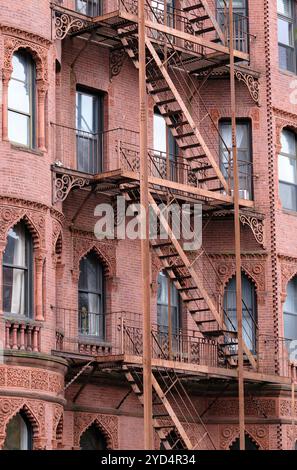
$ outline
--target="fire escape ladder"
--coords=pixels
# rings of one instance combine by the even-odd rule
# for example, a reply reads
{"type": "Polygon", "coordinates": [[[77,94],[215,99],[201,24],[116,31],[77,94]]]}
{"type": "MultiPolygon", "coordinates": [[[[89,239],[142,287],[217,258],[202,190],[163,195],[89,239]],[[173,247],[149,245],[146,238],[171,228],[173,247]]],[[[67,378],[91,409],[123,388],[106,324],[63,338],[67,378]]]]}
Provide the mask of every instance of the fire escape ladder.
{"type": "MultiPolygon", "coordinates": [[[[228,330],[225,323],[222,306],[218,306],[209,294],[204,285],[203,279],[195,269],[193,261],[190,260],[183,248],[179,240],[175,237],[174,232],[170,226],[168,221],[157,204],[152,194],[150,192],[149,197],[150,206],[159,220],[168,237],[167,241],[152,241],[151,243],[163,264],[164,269],[172,280],[180,294],[181,298],[186,305],[188,311],[192,316],[202,334],[208,337],[214,337],[218,336],[224,338],[225,346],[222,348],[226,355],[227,360],[231,358],[229,347],[234,345],[234,341],[237,337],[236,331],[228,330]],[[213,329],[208,326],[213,324],[213,329]]],[[[252,353],[244,342],[243,348],[246,356],[255,370],[257,367],[256,362],[252,353]]]]}
{"type": "MultiPolygon", "coordinates": [[[[155,368],[152,374],[153,414],[153,426],[165,450],[187,449],[189,450],[201,448],[201,443],[207,439],[207,446],[215,448],[213,440],[184,387],[181,381],[173,369],[155,368]],[[189,432],[195,422],[202,429],[201,436],[190,437],[189,432]]],[[[143,379],[142,368],[129,365],[123,365],[125,376],[133,391],[143,406],[143,379]]],[[[159,354],[162,355],[161,349],[159,354]]]]}
{"type": "Polygon", "coordinates": [[[215,31],[218,37],[212,41],[225,43],[225,36],[210,7],[208,0],[196,0],[194,3],[190,0],[182,0],[181,5],[182,10],[188,15],[189,22],[191,23],[193,30],[193,34],[198,35],[202,35],[211,31],[215,31]]]}

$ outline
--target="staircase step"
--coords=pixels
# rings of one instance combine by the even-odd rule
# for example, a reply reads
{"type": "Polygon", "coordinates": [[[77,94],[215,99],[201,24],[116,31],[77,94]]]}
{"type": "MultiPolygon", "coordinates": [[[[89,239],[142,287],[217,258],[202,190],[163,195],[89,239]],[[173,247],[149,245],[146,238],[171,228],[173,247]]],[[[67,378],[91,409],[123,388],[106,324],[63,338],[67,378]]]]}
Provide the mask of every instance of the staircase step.
{"type": "Polygon", "coordinates": [[[183,150],[189,149],[196,148],[201,146],[199,142],[194,143],[182,145],[179,145],[180,149],[183,150]]]}
{"type": "Polygon", "coordinates": [[[197,326],[198,325],[201,325],[207,323],[212,323],[217,321],[213,319],[209,320],[205,320],[205,321],[200,320],[202,321],[196,321],[197,326]]]}
{"type": "Polygon", "coordinates": [[[200,1],[200,3],[192,5],[187,6],[182,8],[183,11],[185,12],[189,12],[193,10],[202,8],[203,6],[203,5],[200,1]]]}
{"type": "Polygon", "coordinates": [[[150,94],[154,95],[168,91],[170,91],[170,87],[166,86],[166,87],[155,89],[151,91],[150,90],[150,94]]]}
{"type": "Polygon", "coordinates": [[[180,108],[179,110],[171,110],[164,113],[161,113],[163,117],[169,117],[179,115],[181,112],[180,108]]]}
{"type": "MultiPolygon", "coordinates": [[[[194,172],[206,171],[213,168],[211,165],[206,166],[200,167],[191,168],[191,171],[194,172]]],[[[197,180],[200,182],[203,180],[197,180]]],[[[214,178],[217,179],[217,178],[218,177],[214,178]]]]}
{"type": "Polygon", "coordinates": [[[221,186],[217,188],[211,188],[211,192],[212,191],[216,192],[214,191],[220,191],[226,189],[222,186],[221,186]]]}
{"type": "Polygon", "coordinates": [[[157,104],[156,102],[157,106],[161,106],[172,103],[176,102],[176,99],[174,98],[170,98],[168,99],[162,100],[157,102],[157,104]]]}
{"type": "Polygon", "coordinates": [[[172,242],[170,241],[166,242],[160,243],[154,243],[153,246],[154,248],[158,248],[167,247],[172,245],[172,242]]]}
{"type": "Polygon", "coordinates": [[[161,259],[165,259],[168,258],[175,257],[179,256],[178,253],[171,253],[167,254],[163,254],[159,255],[160,260],[161,259]]]}
{"type": "MultiPolygon", "coordinates": [[[[194,302],[204,300],[204,298],[194,297],[193,298],[183,299],[183,301],[187,303],[190,302],[194,302]]],[[[200,309],[199,311],[201,311],[200,309]]]]}
{"type": "Polygon", "coordinates": [[[162,268],[165,270],[170,270],[171,268],[171,270],[175,268],[185,268],[185,265],[183,264],[179,264],[174,265],[162,268]]]}
{"type": "Polygon", "coordinates": [[[198,155],[186,157],[186,159],[190,161],[202,159],[206,158],[206,154],[200,154],[202,155],[198,155]]]}
{"type": "Polygon", "coordinates": [[[205,183],[205,182],[217,180],[218,178],[217,176],[213,176],[211,177],[207,177],[202,179],[198,179],[198,183],[205,183]]]}
{"type": "Polygon", "coordinates": [[[189,121],[184,120],[186,121],[180,121],[175,123],[169,124],[168,125],[169,128],[175,128],[179,127],[190,124],[187,122],[189,121]]]}
{"type": "Polygon", "coordinates": [[[190,286],[186,287],[183,287],[176,289],[181,292],[192,290],[197,290],[197,286],[190,286]]]}
{"type": "Polygon", "coordinates": [[[191,24],[192,23],[201,22],[209,19],[209,16],[208,15],[204,15],[202,16],[198,16],[194,18],[192,18],[189,20],[191,24]]]}
{"type": "Polygon", "coordinates": [[[154,77],[150,77],[146,79],[147,84],[148,83],[152,83],[162,80],[164,80],[164,76],[162,75],[158,75],[154,77]]]}
{"type": "Polygon", "coordinates": [[[210,32],[215,31],[215,28],[212,26],[209,27],[195,31],[195,35],[200,35],[210,32]]]}
{"type": "Polygon", "coordinates": [[[174,136],[175,140],[181,139],[195,135],[193,131],[187,133],[176,135],[178,136],[174,136]]]}

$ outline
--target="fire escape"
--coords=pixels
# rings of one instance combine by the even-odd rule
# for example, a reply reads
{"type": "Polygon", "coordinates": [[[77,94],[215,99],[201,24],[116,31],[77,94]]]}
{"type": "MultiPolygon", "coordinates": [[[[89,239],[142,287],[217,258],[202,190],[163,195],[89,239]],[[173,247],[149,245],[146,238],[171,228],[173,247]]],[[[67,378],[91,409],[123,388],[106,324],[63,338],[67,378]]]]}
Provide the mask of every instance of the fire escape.
{"type": "MultiPolygon", "coordinates": [[[[226,312],[222,301],[205,281],[206,273],[199,269],[196,260],[203,255],[207,269],[214,270],[203,249],[196,253],[194,259],[184,248],[184,241],[175,238],[174,221],[165,217],[158,204],[163,203],[167,209],[174,203],[179,204],[185,200],[202,202],[205,214],[232,208],[232,156],[203,100],[202,87],[211,75],[227,69],[230,59],[228,43],[229,39],[228,13],[225,7],[225,21],[217,21],[213,1],[180,1],[180,9],[169,7],[164,12],[164,2],[147,1],[145,8],[146,40],[146,77],[147,91],[172,134],[186,164],[186,176],[181,185],[171,177],[168,163],[165,173],[155,161],[152,151],[149,155],[151,170],[149,184],[149,203],[158,221],[158,230],[167,233],[167,240],[151,240],[151,246],[158,256],[167,275],[174,284],[189,315],[193,318],[201,339],[216,343],[223,366],[236,374],[237,360],[237,332],[226,312]],[[223,167],[219,164],[218,141],[228,155],[228,164],[223,167]]],[[[188,376],[166,364],[167,357],[155,336],[159,361],[154,366],[152,374],[153,400],[153,425],[165,449],[193,448],[216,448],[214,443],[186,390],[182,380],[188,376]],[[195,439],[189,434],[192,422],[198,423],[199,432],[195,439]]],[[[120,0],[113,2],[103,2],[100,15],[89,15],[75,12],[57,4],[53,4],[53,19],[57,38],[62,39],[69,35],[94,39],[120,57],[121,62],[123,50],[138,69],[139,65],[138,34],[138,2],[134,0],[120,0]]],[[[123,194],[128,205],[139,201],[139,167],[130,159],[126,148],[118,142],[117,149],[126,171],[103,173],[100,177],[84,175],[67,175],[66,169],[53,167],[55,200],[63,202],[73,187],[79,187],[100,191],[100,182],[105,186],[105,194],[123,194]]],[[[131,363],[114,359],[118,364],[139,401],[143,404],[143,373],[141,363],[131,363]]],[[[237,20],[236,45],[234,56],[235,63],[244,64],[249,61],[249,38],[246,17],[237,20]]],[[[257,359],[244,342],[243,349],[247,369],[257,372],[257,359]]],[[[142,351],[127,326],[123,329],[130,342],[134,355],[141,355],[142,351]]],[[[96,368],[108,369],[109,365],[103,356],[96,364],[96,368]]],[[[253,206],[249,200],[239,200],[243,211],[253,206]]]]}

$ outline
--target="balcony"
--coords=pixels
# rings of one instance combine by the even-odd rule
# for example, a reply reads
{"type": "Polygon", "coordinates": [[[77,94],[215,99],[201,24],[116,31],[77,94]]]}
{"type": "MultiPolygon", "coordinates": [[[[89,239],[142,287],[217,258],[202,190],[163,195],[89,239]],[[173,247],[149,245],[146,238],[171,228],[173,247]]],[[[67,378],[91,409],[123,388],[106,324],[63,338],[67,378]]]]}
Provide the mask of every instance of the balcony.
{"type": "MultiPolygon", "coordinates": [[[[190,2],[183,2],[183,9],[177,8],[167,5],[167,10],[165,15],[163,2],[158,0],[146,0],[145,5],[145,18],[147,25],[147,33],[151,40],[173,44],[181,50],[201,55],[205,54],[203,39],[212,51],[219,50],[221,45],[228,46],[229,36],[229,14],[227,5],[217,10],[216,0],[208,0],[207,4],[197,2],[198,8],[190,9],[190,2]],[[187,39],[183,39],[183,32],[187,35],[187,39]],[[164,27],[168,28],[164,35],[164,27]]],[[[56,33],[58,38],[62,39],[68,34],[83,34],[88,28],[96,27],[99,33],[103,23],[112,28],[120,23],[122,28],[128,26],[130,27],[138,22],[138,0],[57,0],[53,3],[56,19],[56,33]]],[[[248,26],[249,20],[244,14],[234,11],[234,49],[242,54],[237,56],[246,61],[249,50],[250,35],[248,26]]]]}
{"type": "MultiPolygon", "coordinates": [[[[141,364],[143,356],[143,333],[142,318],[140,314],[126,311],[109,313],[103,315],[62,308],[53,307],[57,317],[56,347],[52,354],[77,359],[94,357],[101,362],[115,362],[119,360],[130,363],[141,364]]],[[[237,376],[237,362],[235,358],[237,351],[237,346],[233,343],[228,347],[220,341],[203,336],[199,330],[185,327],[170,334],[167,326],[159,325],[153,322],[151,330],[152,337],[152,360],[153,366],[173,367],[177,370],[208,377],[212,375],[218,378],[235,380],[237,376]],[[230,362],[230,355],[234,358],[230,362]]],[[[252,371],[246,362],[244,379],[253,381],[262,380],[273,383],[290,383],[292,376],[296,375],[297,363],[290,360],[285,339],[262,334],[257,336],[257,350],[254,354],[257,362],[257,371],[252,371]]]]}
{"type": "Polygon", "coordinates": [[[11,318],[5,318],[5,349],[8,350],[18,351],[37,352],[41,352],[41,325],[38,323],[31,320],[18,318],[17,319],[11,318]]]}

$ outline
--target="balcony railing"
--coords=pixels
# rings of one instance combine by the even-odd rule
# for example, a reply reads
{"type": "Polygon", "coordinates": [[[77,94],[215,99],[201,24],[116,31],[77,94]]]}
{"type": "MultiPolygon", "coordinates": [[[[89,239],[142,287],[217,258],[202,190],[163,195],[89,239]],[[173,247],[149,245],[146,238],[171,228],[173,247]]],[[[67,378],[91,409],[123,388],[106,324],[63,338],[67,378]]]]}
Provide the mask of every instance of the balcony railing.
{"type": "Polygon", "coordinates": [[[5,349],[18,351],[37,352],[41,352],[41,326],[32,321],[24,319],[5,319],[5,349]]]}
{"type": "MultiPolygon", "coordinates": [[[[150,39],[164,41],[165,37],[162,33],[154,28],[153,24],[165,25],[175,29],[192,35],[199,34],[200,37],[205,37],[209,40],[213,40],[217,39],[217,33],[212,27],[212,20],[206,16],[204,18],[197,20],[197,10],[186,12],[181,9],[167,5],[166,15],[164,9],[164,2],[161,0],[146,0],[145,5],[145,19],[152,24],[151,28],[148,28],[147,33],[150,39]]],[[[138,13],[138,0],[56,0],[55,4],[68,10],[92,20],[92,18],[114,12],[133,14],[137,19],[138,13]]],[[[248,18],[240,12],[235,9],[233,14],[234,18],[234,48],[239,51],[248,53],[249,49],[249,36],[248,18]]],[[[221,29],[223,38],[225,38],[225,44],[228,44],[229,32],[229,11],[226,3],[224,3],[224,7],[217,9],[217,5],[216,0],[208,0],[208,2],[212,15],[217,21],[221,29]]],[[[168,36],[166,39],[185,49],[190,49],[194,52],[203,54],[203,47],[193,43],[168,36]]],[[[184,1],[184,7],[189,6],[184,1]]]]}

